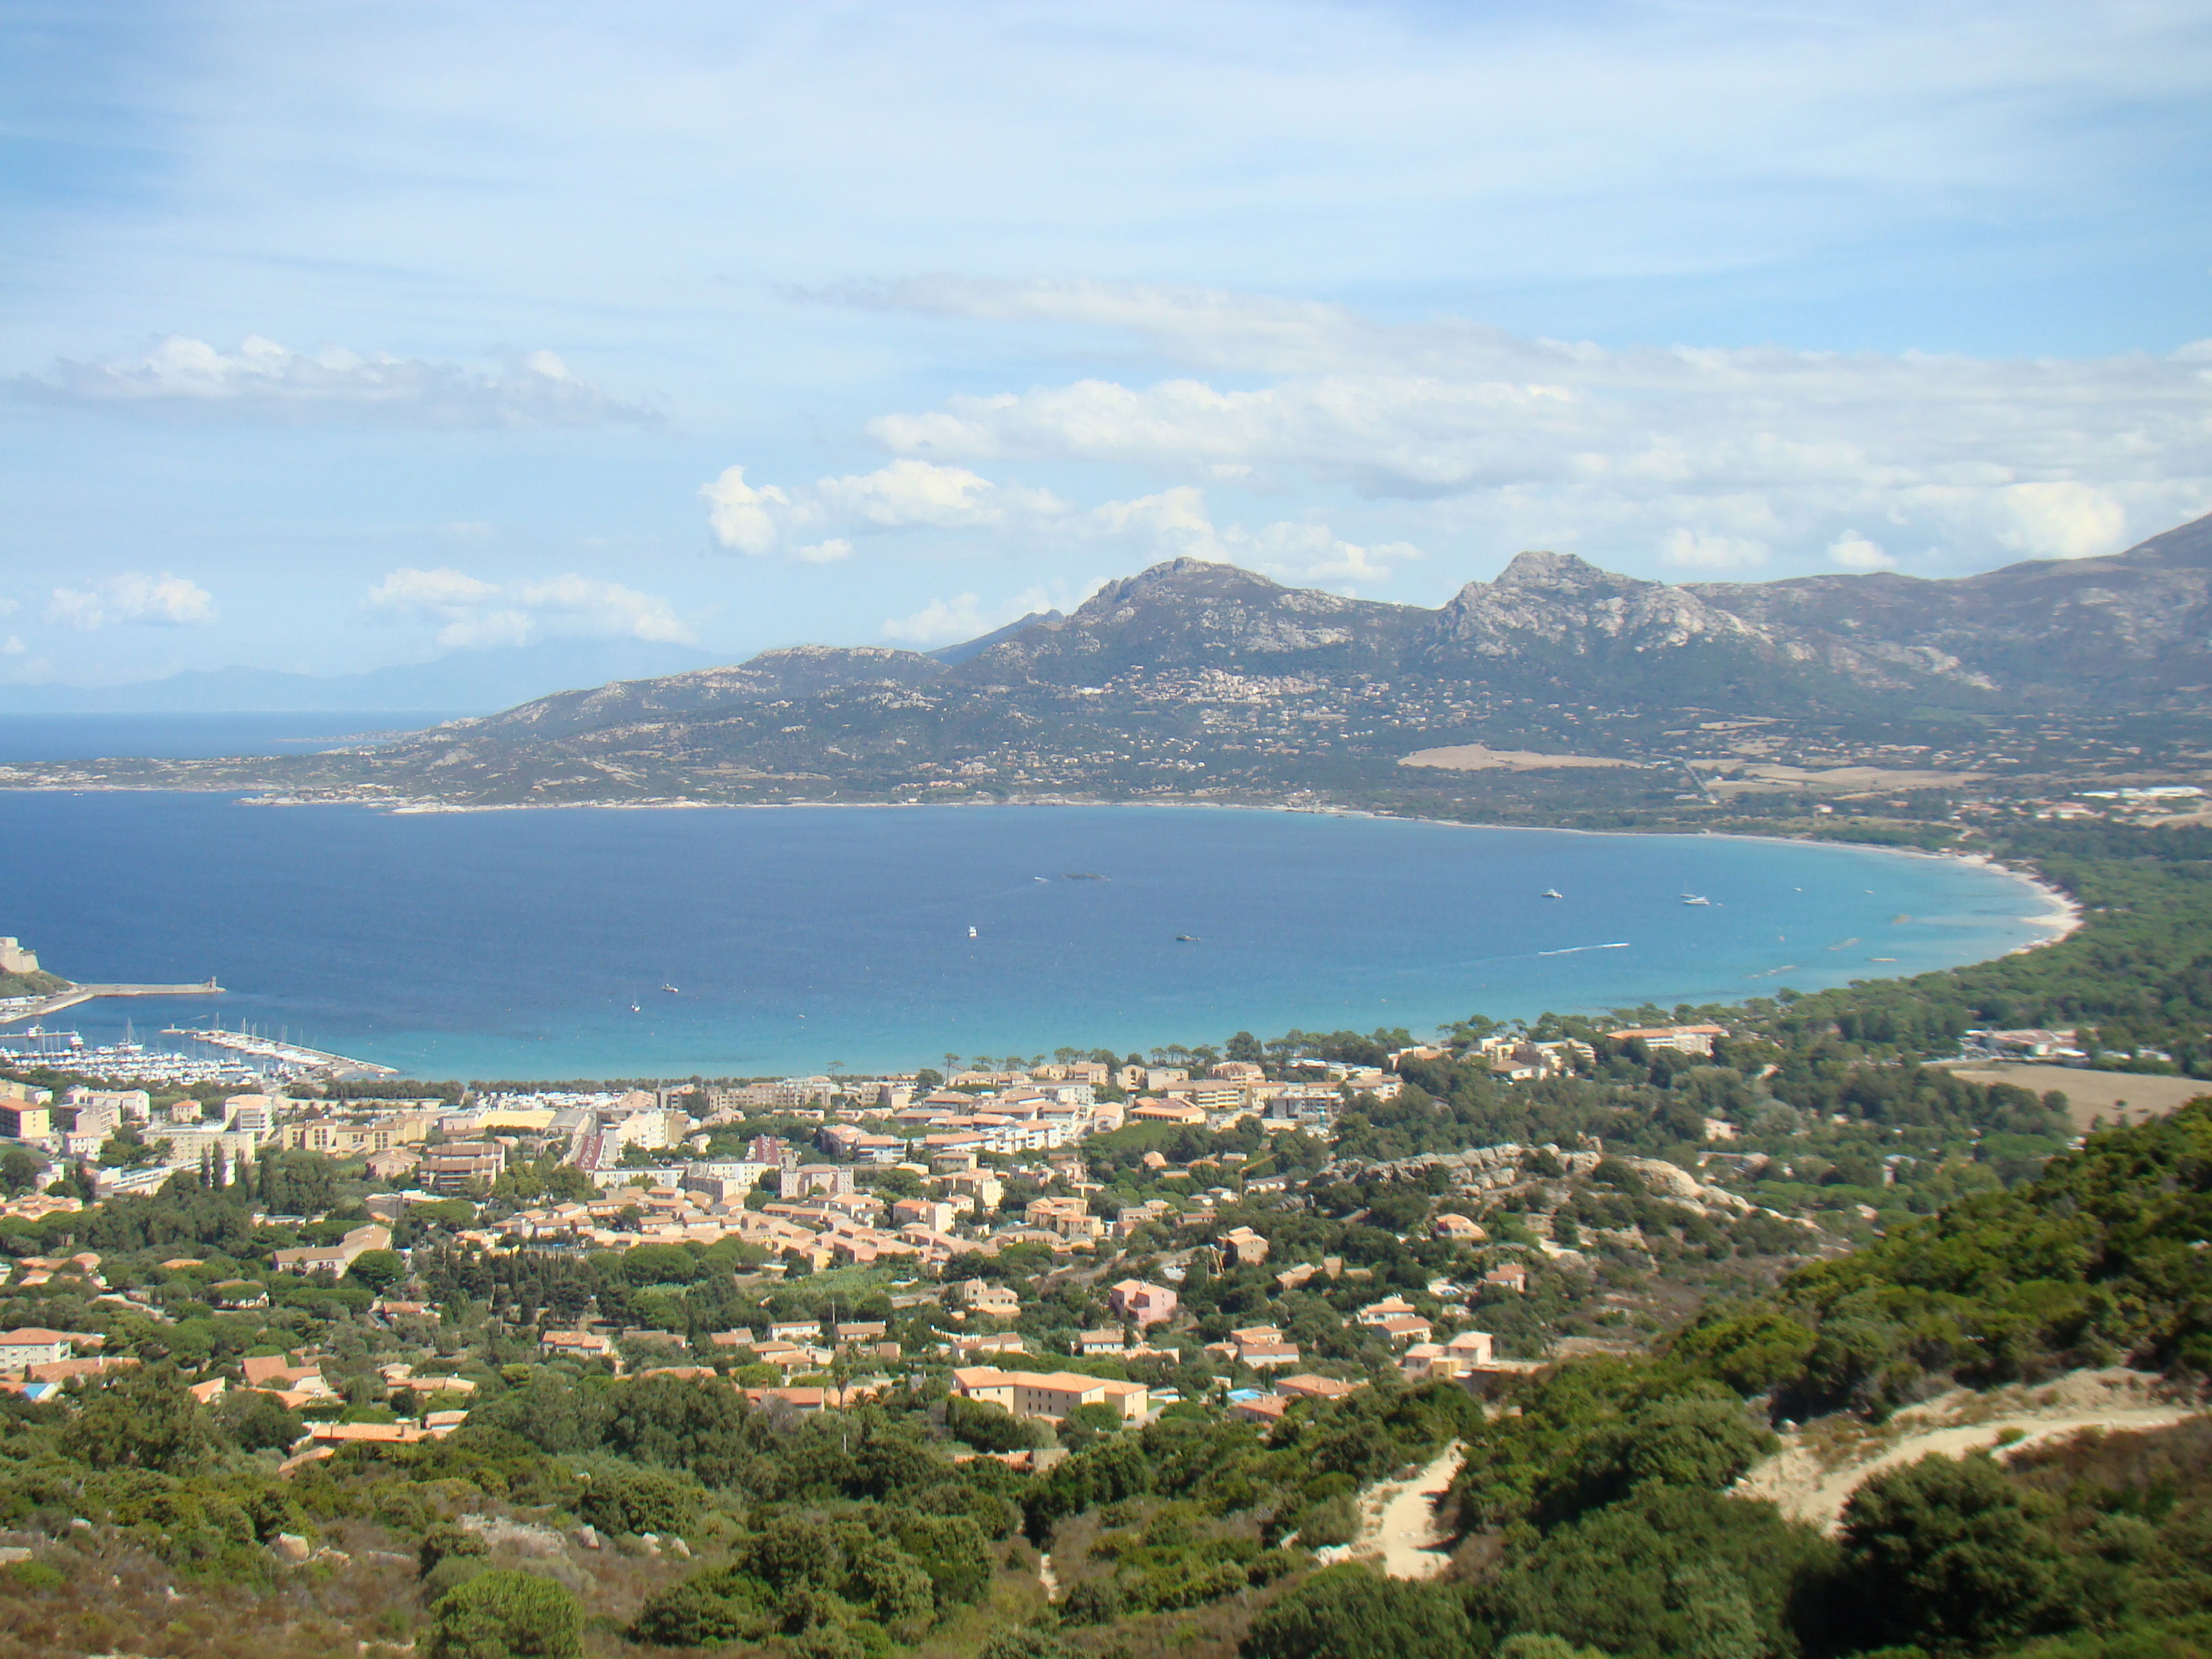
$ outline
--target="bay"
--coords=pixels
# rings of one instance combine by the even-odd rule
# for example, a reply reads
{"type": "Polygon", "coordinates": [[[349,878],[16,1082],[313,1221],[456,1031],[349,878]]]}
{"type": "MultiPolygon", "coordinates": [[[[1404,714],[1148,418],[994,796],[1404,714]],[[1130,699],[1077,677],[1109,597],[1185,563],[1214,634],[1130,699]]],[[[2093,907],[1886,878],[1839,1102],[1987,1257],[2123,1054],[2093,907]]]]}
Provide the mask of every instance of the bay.
{"type": "Polygon", "coordinates": [[[1421,1036],[1447,1019],[1737,999],[1941,968],[2002,954],[2050,931],[2049,899],[2000,870],[1860,848],[1723,837],[1606,836],[1246,810],[1094,806],[592,810],[406,814],[345,806],[264,807],[209,794],[0,793],[0,933],[19,935],[56,971],[81,981],[177,982],[219,976],[222,998],[87,1004],[65,1016],[90,1042],[212,1016],[430,1078],[722,1076],[933,1065],[961,1056],[1218,1042],[1232,1032],[1404,1026],[1421,1036]]]}

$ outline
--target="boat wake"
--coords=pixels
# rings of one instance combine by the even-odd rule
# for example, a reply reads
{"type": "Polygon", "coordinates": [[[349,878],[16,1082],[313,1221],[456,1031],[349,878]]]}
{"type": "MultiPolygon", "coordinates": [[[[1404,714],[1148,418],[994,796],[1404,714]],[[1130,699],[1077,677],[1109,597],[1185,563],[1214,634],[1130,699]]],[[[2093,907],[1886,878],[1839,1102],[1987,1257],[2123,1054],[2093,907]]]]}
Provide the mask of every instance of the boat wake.
{"type": "Polygon", "coordinates": [[[1585,951],[1630,948],[1630,942],[1621,941],[1535,951],[1534,956],[1549,957],[1578,953],[1585,951]]]}

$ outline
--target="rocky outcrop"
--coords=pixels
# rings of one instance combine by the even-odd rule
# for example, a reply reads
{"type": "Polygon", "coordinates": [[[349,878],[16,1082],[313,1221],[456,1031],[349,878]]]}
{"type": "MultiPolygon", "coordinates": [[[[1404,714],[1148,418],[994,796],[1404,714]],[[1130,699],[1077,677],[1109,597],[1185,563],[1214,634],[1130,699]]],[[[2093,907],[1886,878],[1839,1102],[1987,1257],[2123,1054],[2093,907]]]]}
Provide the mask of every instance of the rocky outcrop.
{"type": "Polygon", "coordinates": [[[1236,566],[1180,557],[1106,586],[1069,617],[1030,628],[954,672],[963,683],[1098,684],[1132,669],[1244,667],[1266,672],[1394,673],[1401,668],[1410,645],[1433,613],[1414,607],[1353,599],[1315,590],[1287,587],[1236,566]]]}

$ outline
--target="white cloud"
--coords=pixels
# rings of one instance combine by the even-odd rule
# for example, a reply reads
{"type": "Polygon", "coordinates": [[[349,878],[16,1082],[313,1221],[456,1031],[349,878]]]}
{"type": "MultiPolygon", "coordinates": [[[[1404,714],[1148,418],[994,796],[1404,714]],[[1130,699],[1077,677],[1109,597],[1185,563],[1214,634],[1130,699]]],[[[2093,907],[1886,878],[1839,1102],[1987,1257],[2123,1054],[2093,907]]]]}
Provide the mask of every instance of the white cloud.
{"type": "Polygon", "coordinates": [[[1127,332],[1166,355],[1257,386],[1182,376],[1139,385],[1093,377],[1017,392],[955,396],[934,410],[883,414],[867,429],[894,454],[952,468],[981,461],[1139,466],[1173,482],[1231,481],[1281,492],[1341,485],[1368,497],[1455,504],[1438,520],[1519,534],[1569,532],[1613,555],[1663,543],[1668,562],[1692,568],[1741,568],[1755,562],[1752,545],[1814,556],[1853,521],[1883,519],[1972,566],[2009,556],[2074,557],[2104,552],[2212,507],[2212,374],[2204,348],[2094,359],[2002,360],[1930,354],[1608,347],[1513,336],[1461,319],[1387,326],[1336,306],[1208,291],[1080,283],[974,283],[940,279],[863,295],[863,301],[1012,322],[1045,320],[1127,332]]]}
{"type": "Polygon", "coordinates": [[[935,599],[908,617],[887,620],[881,628],[882,636],[921,651],[978,637],[1029,615],[1056,609],[1072,610],[1081,598],[1058,601],[1042,586],[1034,586],[994,607],[982,606],[975,592],[963,592],[950,599],[935,599]]]}
{"type": "Polygon", "coordinates": [[[1012,514],[1046,518],[1067,510],[1050,492],[1003,488],[967,469],[934,465],[917,460],[900,459],[868,475],[821,480],[813,495],[829,514],[885,528],[915,526],[963,528],[1000,525],[1012,514]]]}
{"type": "Polygon", "coordinates": [[[1696,571],[1750,569],[1765,562],[1771,550],[1765,544],[1748,538],[1735,537],[1686,527],[1677,527],[1663,539],[1662,556],[1670,566],[1696,571]]]}
{"type": "Polygon", "coordinates": [[[1999,532],[1999,541],[2033,556],[2066,559],[2095,556],[2120,550],[2126,532],[2127,514],[2124,505],[2107,491],[2079,482],[2057,481],[2013,484],[1999,493],[2002,508],[2012,514],[2016,526],[1999,532]]]}
{"type": "Polygon", "coordinates": [[[936,599],[906,617],[886,620],[881,629],[882,636],[921,650],[978,636],[1001,624],[986,619],[975,592],[963,592],[949,600],[936,599]]]}
{"type": "Polygon", "coordinates": [[[24,653],[26,648],[20,637],[10,635],[3,641],[0,641],[0,655],[20,655],[24,653]]]}
{"type": "Polygon", "coordinates": [[[902,458],[868,474],[822,478],[808,488],[789,491],[775,485],[748,485],[743,465],[732,465],[702,489],[713,535],[725,546],[755,557],[778,553],[807,562],[828,562],[850,556],[853,544],[842,536],[810,542],[812,534],[831,525],[859,536],[902,530],[993,529],[1053,521],[1073,510],[1048,491],[1000,485],[967,469],[902,458]]]}
{"type": "Polygon", "coordinates": [[[1827,553],[1832,562],[1850,570],[1865,572],[1893,568],[1898,562],[1877,544],[1853,530],[1847,530],[1828,545],[1827,553]]]}
{"type": "Polygon", "coordinates": [[[203,340],[171,335],[139,357],[93,362],[59,360],[45,376],[21,375],[7,384],[18,397],[127,412],[295,423],[365,421],[446,428],[582,426],[655,421],[653,410],[615,398],[578,376],[552,351],[533,350],[491,370],[380,353],[366,356],[337,346],[307,354],[254,336],[229,354],[203,340]]]}
{"type": "Polygon", "coordinates": [[[526,645],[547,637],[625,637],[686,644],[696,637],[667,599],[603,580],[572,574],[501,584],[489,582],[452,568],[421,569],[402,567],[369,590],[366,602],[372,610],[438,623],[437,644],[448,648],[526,645]]]}
{"type": "Polygon", "coordinates": [[[743,466],[732,466],[700,491],[708,502],[710,528],[722,544],[755,557],[780,553],[805,562],[829,562],[852,556],[851,537],[908,530],[981,532],[984,548],[1018,544],[1026,552],[1103,544],[1123,544],[1134,556],[1185,556],[1243,564],[1291,580],[1374,583],[1387,579],[1393,565],[1421,556],[1418,549],[1401,540],[1366,547],[1341,538],[1320,522],[1278,521],[1256,527],[1216,524],[1201,490],[1189,484],[1083,510],[1048,490],[1004,485],[967,469],[902,459],[867,475],[823,479],[804,489],[748,484],[743,466]],[[809,542],[826,528],[845,532],[809,542]]]}
{"type": "Polygon", "coordinates": [[[714,537],[726,547],[757,557],[775,552],[785,526],[794,517],[791,498],[775,485],[753,487],[745,483],[744,465],[732,465],[698,492],[708,503],[709,526],[714,537]]]}
{"type": "Polygon", "coordinates": [[[1105,503],[1085,517],[1084,528],[1097,536],[1127,538],[1164,552],[1241,565],[1291,582],[1342,584],[1381,582],[1389,577],[1392,565],[1421,557],[1420,550],[1402,541],[1365,546],[1344,540],[1322,524],[1278,521],[1254,528],[1237,524],[1216,526],[1201,491],[1191,486],[1180,486],[1152,496],[1105,503]]]}
{"type": "Polygon", "coordinates": [[[42,614],[48,623],[87,631],[126,623],[179,626],[213,623],[217,617],[211,594],[190,580],[165,573],[156,576],[131,571],[98,580],[84,587],[54,588],[42,614]]]}

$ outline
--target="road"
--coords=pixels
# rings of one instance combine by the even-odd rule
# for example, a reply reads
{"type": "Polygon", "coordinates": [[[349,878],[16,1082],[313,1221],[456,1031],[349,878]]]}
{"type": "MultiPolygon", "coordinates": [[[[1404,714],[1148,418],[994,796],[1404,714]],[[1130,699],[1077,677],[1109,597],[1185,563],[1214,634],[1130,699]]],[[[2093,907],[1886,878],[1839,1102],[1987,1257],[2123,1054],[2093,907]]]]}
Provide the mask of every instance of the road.
{"type": "Polygon", "coordinates": [[[2137,1431],[2168,1426],[2202,1412],[2197,1402],[2164,1397],[2158,1377],[2117,1368],[2106,1370],[2074,1372],[2047,1385],[2003,1389],[1980,1394],[1960,1389],[1903,1412],[1879,1428],[1827,1419],[1785,1439],[1783,1450],[1752,1469],[1733,1490],[1737,1496],[1772,1500],[1786,1516],[1834,1533],[1850,1494],[1870,1475],[1934,1453],[1958,1458],[1984,1449],[2002,1455],[2090,1430],[2137,1431]]]}

